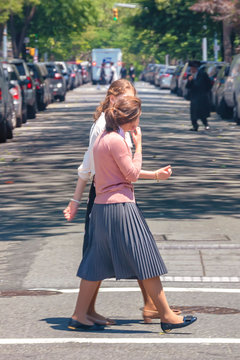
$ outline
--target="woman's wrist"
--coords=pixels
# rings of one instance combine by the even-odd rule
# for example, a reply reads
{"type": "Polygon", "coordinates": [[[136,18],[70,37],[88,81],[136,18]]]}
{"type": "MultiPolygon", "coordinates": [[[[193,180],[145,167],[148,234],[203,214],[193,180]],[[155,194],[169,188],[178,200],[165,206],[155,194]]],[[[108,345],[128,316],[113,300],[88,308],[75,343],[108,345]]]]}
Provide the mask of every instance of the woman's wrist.
{"type": "Polygon", "coordinates": [[[71,197],[70,201],[75,203],[79,205],[81,202],[79,200],[72,198],[71,197]]]}
{"type": "Polygon", "coordinates": [[[160,179],[159,178],[159,173],[160,172],[156,171],[154,173],[154,178],[158,183],[160,179]]]}

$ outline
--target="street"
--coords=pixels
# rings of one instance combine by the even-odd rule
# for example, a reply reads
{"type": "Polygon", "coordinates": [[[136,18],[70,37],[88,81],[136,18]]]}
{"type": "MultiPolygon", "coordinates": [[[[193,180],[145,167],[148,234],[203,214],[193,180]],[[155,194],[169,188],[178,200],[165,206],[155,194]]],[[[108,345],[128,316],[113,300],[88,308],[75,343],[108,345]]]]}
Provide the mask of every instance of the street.
{"type": "Polygon", "coordinates": [[[87,84],[67,93],[65,102],[55,102],[22,127],[15,129],[14,139],[0,145],[0,196],[1,200],[0,249],[1,254],[0,271],[0,302],[1,316],[0,339],[0,359],[35,359],[39,360],[56,359],[143,359],[187,359],[191,360],[220,359],[239,359],[240,341],[239,331],[240,309],[240,245],[239,230],[240,210],[239,155],[240,129],[234,122],[223,120],[214,113],[209,120],[210,130],[205,130],[201,124],[198,133],[190,132],[189,103],[166,90],[160,90],[147,83],[138,82],[136,86],[138,95],[142,101],[142,115],[140,121],[143,138],[143,169],[153,170],[171,164],[173,169],[173,175],[169,180],[160,182],[141,180],[135,184],[135,193],[138,204],[142,210],[168,268],[168,274],[162,277],[163,285],[170,305],[180,307],[185,314],[195,314],[199,320],[189,328],[173,331],[169,334],[160,333],[159,320],[153,320],[152,324],[144,324],[140,309],[143,305],[141,294],[136,281],[115,281],[111,279],[104,281],[97,301],[97,311],[116,320],[116,325],[106,328],[103,332],[91,333],[71,332],[66,327],[74,308],[80,279],[75,276],[81,257],[88,186],[74,222],[67,223],[62,212],[73,195],[77,178],[77,169],[87,148],[90,129],[95,109],[105,96],[106,89],[87,84]]]}

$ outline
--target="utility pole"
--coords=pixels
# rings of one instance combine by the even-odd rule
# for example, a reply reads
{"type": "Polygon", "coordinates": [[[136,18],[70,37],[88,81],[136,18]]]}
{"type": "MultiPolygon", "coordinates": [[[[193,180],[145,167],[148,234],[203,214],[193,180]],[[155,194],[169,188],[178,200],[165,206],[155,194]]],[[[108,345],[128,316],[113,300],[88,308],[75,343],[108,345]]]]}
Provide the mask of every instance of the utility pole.
{"type": "MultiPolygon", "coordinates": [[[[207,61],[207,37],[204,37],[202,40],[202,59],[203,61],[207,61]]],[[[206,31],[207,27],[205,24],[203,27],[204,31],[205,29],[206,31]]]]}
{"type": "Polygon", "coordinates": [[[4,25],[3,36],[3,56],[4,60],[6,60],[8,56],[7,47],[7,24],[4,25]]]}

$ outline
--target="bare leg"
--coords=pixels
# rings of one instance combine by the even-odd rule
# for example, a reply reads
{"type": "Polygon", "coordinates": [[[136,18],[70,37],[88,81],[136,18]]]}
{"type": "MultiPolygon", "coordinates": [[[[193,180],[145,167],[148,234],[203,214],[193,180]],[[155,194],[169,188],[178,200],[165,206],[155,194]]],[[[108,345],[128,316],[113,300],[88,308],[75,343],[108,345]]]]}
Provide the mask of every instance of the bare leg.
{"type": "Polygon", "coordinates": [[[78,296],[76,304],[75,310],[72,317],[73,319],[78,321],[83,324],[89,325],[93,325],[93,322],[88,319],[87,316],[88,309],[91,301],[96,291],[99,287],[101,282],[99,281],[89,281],[82,279],[80,283],[80,287],[78,296]]]}
{"type": "Polygon", "coordinates": [[[114,325],[115,323],[115,321],[111,319],[105,317],[96,312],[95,307],[96,300],[101,283],[100,281],[90,303],[89,308],[88,306],[87,316],[89,320],[95,322],[99,324],[106,325],[114,325]]]}
{"type": "Polygon", "coordinates": [[[151,298],[146,291],[143,285],[143,281],[142,280],[138,280],[138,283],[142,293],[144,302],[144,309],[147,310],[157,310],[151,298]]]}
{"type": "Polygon", "coordinates": [[[174,324],[183,322],[183,317],[177,315],[171,310],[169,306],[163,289],[162,284],[159,277],[153,277],[155,278],[147,279],[142,281],[144,287],[146,291],[150,296],[153,301],[153,302],[159,313],[161,321],[163,322],[170,323],[174,324]]]}

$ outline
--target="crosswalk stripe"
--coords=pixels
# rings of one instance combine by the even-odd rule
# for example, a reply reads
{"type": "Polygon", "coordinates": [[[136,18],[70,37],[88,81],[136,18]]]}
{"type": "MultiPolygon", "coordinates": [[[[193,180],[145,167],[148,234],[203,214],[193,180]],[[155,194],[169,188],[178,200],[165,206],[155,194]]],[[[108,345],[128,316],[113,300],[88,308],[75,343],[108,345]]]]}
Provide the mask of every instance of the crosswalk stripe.
{"type": "Polygon", "coordinates": [[[108,338],[28,338],[4,339],[0,339],[0,345],[24,345],[45,344],[78,343],[113,344],[240,344],[240,338],[166,338],[128,338],[130,337],[122,338],[112,338],[106,337],[108,338]]]}

